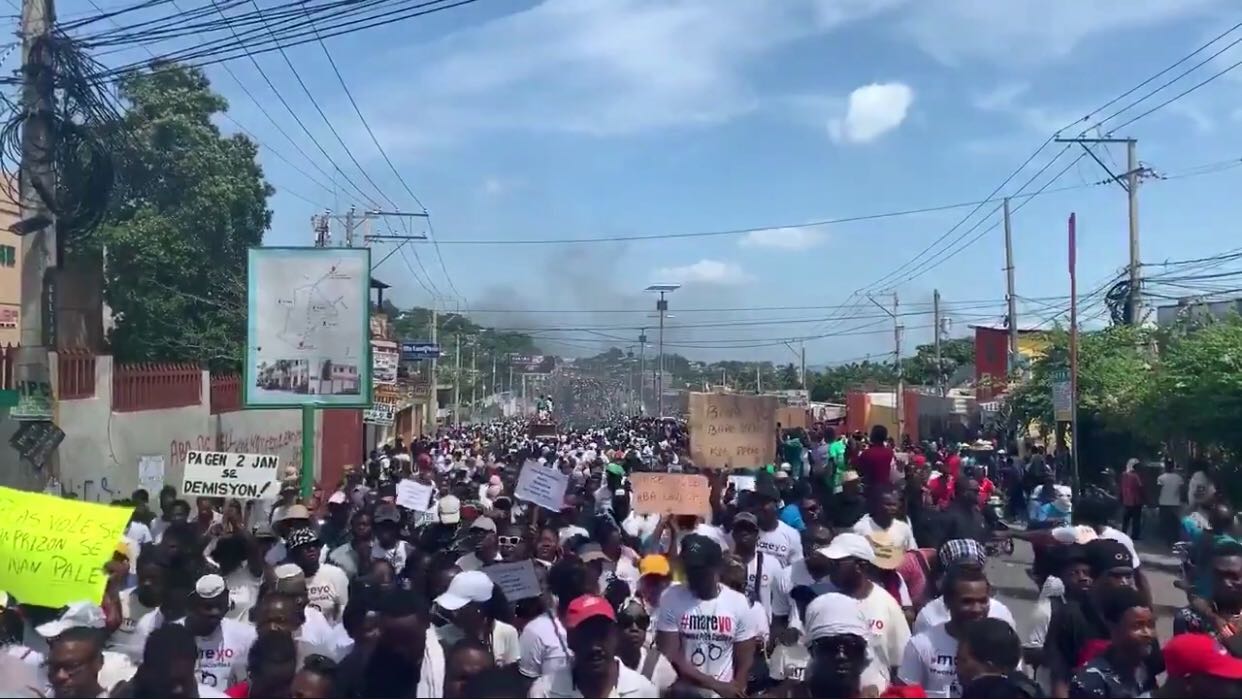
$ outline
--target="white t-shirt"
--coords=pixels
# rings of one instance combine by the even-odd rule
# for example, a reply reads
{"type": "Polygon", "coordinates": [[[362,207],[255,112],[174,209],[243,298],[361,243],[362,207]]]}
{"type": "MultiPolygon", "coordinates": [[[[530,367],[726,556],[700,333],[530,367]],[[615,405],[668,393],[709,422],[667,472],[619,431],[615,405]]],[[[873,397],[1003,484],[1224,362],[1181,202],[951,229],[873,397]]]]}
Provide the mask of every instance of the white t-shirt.
{"type": "Polygon", "coordinates": [[[143,638],[138,638],[137,633],[138,622],[149,613],[156,609],[142,604],[137,595],[137,588],[130,588],[120,592],[119,596],[121,615],[121,621],[120,625],[109,638],[104,649],[124,653],[132,659],[140,659],[143,651],[143,638]]]}
{"type": "MultiPolygon", "coordinates": [[[[804,679],[805,671],[810,661],[809,651],[805,643],[801,642],[790,646],[777,644],[769,660],[769,674],[772,679],[779,681],[789,679],[800,681],[804,679]]],[[[879,660],[871,658],[861,676],[861,687],[874,687],[881,692],[889,687],[891,670],[885,666],[881,672],[879,660]]]]}
{"type": "Polygon", "coordinates": [[[229,592],[229,609],[225,618],[248,622],[250,611],[258,600],[259,590],[262,581],[250,573],[248,565],[244,564],[224,578],[229,592]]]}
{"type": "Polygon", "coordinates": [[[958,681],[956,669],[956,657],[958,641],[947,633],[945,624],[941,623],[926,631],[914,635],[905,649],[897,677],[905,684],[922,686],[928,697],[961,697],[961,687],[958,681]]]}
{"type": "MultiPolygon", "coordinates": [[[[1134,544],[1130,536],[1121,531],[1106,525],[1099,533],[1100,538],[1112,540],[1123,544],[1128,550],[1132,556],[1134,568],[1138,569],[1140,565],[1140,559],[1134,544]]],[[[1076,527],[1072,526],[1056,527],[1050,531],[1051,536],[1060,543],[1069,544],[1075,543],[1077,536],[1076,527]]]]}
{"type": "Polygon", "coordinates": [[[308,594],[310,605],[316,608],[332,623],[337,623],[348,602],[348,578],[342,569],[332,564],[321,564],[315,574],[307,580],[308,594]]]}
{"type": "Polygon", "coordinates": [[[519,670],[525,677],[534,678],[546,676],[569,666],[571,654],[568,647],[566,630],[559,620],[548,614],[544,614],[529,622],[522,631],[519,638],[520,655],[519,670]]]}
{"type": "MultiPolygon", "coordinates": [[[[251,624],[225,618],[213,634],[195,637],[198,649],[197,669],[200,683],[221,691],[246,679],[248,654],[251,646],[257,637],[256,628],[251,624]]],[[[184,625],[184,619],[173,622],[184,625]]]]}
{"type": "Polygon", "coordinates": [[[1156,482],[1160,489],[1158,499],[1158,506],[1180,506],[1182,503],[1181,490],[1185,482],[1182,476],[1175,472],[1166,472],[1159,475],[1156,482]]]}
{"type": "MultiPolygon", "coordinates": [[[[584,694],[575,686],[571,669],[562,669],[552,674],[539,677],[529,690],[528,696],[533,699],[581,698],[584,694]]],[[[612,698],[631,697],[656,697],[660,695],[656,686],[637,671],[629,669],[617,659],[619,670],[616,685],[608,696],[612,698]]]]}
{"type": "MultiPolygon", "coordinates": [[[[651,672],[650,680],[655,686],[661,694],[677,681],[678,675],[671,663],[665,656],[659,655],[651,672]]],[[[641,650],[639,664],[635,670],[641,674],[647,666],[649,655],[655,651],[645,646],[641,650]]]]}
{"type": "Polygon", "coordinates": [[[771,599],[771,612],[773,616],[787,616],[791,627],[801,628],[799,611],[791,596],[792,591],[798,587],[809,587],[816,596],[829,592],[835,591],[835,587],[827,576],[819,579],[812,578],[806,566],[805,558],[792,563],[789,567],[785,568],[774,578],[771,599]]]}
{"type": "Polygon", "coordinates": [[[779,519],[775,528],[770,531],[760,531],[756,548],[770,557],[778,560],[782,566],[789,566],[793,561],[803,558],[803,552],[800,534],[794,528],[779,519]]]}
{"type": "MultiPolygon", "coordinates": [[[[483,569],[484,563],[474,552],[458,557],[455,565],[463,571],[477,571],[483,569]]],[[[494,561],[502,561],[501,555],[497,553],[494,561]]]]}
{"type": "MultiPolygon", "coordinates": [[[[492,630],[492,645],[493,655],[497,666],[504,667],[519,662],[521,655],[519,633],[515,627],[500,621],[495,621],[492,630]]],[[[455,643],[464,638],[464,634],[459,627],[452,624],[448,624],[437,629],[437,634],[446,649],[451,648],[455,643]]]]}
{"type": "Polygon", "coordinates": [[[657,634],[667,632],[680,634],[683,654],[698,670],[723,682],[730,682],[733,678],[733,644],[755,639],[757,630],[752,627],[752,616],[749,603],[742,594],[721,585],[715,598],[708,600],[699,599],[686,585],[674,584],[661,595],[659,615],[656,624],[657,634]]]}
{"type": "Polygon", "coordinates": [[[750,598],[756,592],[756,583],[758,582],[757,599],[766,611],[766,617],[770,621],[772,614],[772,593],[774,581],[782,574],[786,567],[782,565],[776,557],[765,553],[763,558],[762,581],[756,581],[758,570],[758,554],[751,558],[747,566],[747,597],[750,598]]]}
{"type": "Polygon", "coordinates": [[[899,604],[882,586],[872,584],[871,592],[859,602],[873,638],[869,639],[871,651],[871,663],[877,675],[881,677],[885,686],[891,683],[891,668],[901,665],[902,654],[910,639],[909,625],[899,604]]]}
{"type": "Polygon", "coordinates": [[[140,546],[154,541],[151,531],[146,524],[136,521],[131,521],[127,526],[124,536],[135,543],[140,546]]]}
{"type": "Polygon", "coordinates": [[[658,525],[661,516],[657,514],[639,514],[632,511],[621,524],[623,530],[627,535],[637,538],[640,543],[645,543],[654,533],[658,525]]]}
{"type": "MultiPolygon", "coordinates": [[[[928,631],[935,626],[949,622],[951,615],[942,596],[933,600],[923,607],[917,616],[912,630],[915,635],[928,631]]],[[[1016,630],[1017,626],[1012,613],[1006,605],[997,599],[993,598],[989,602],[988,617],[1003,620],[1016,630]]]]}
{"type": "Polygon", "coordinates": [[[901,550],[907,551],[919,548],[911,527],[906,521],[895,518],[887,530],[880,527],[869,514],[863,516],[852,528],[853,532],[866,537],[874,534],[887,532],[891,540],[892,545],[901,550]]]}

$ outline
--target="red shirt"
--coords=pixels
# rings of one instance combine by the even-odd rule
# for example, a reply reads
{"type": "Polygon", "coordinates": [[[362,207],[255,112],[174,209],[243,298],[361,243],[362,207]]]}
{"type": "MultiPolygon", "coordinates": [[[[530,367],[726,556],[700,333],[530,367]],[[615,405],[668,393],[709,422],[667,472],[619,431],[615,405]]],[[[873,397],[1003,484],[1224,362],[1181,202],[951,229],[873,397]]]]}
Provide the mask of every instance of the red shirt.
{"type": "Polygon", "coordinates": [[[894,451],[886,446],[880,445],[872,445],[855,458],[855,468],[859,473],[865,485],[886,485],[892,483],[892,466],[894,458],[894,451]]]}
{"type": "Polygon", "coordinates": [[[1142,480],[1138,473],[1134,471],[1130,471],[1122,474],[1120,485],[1120,493],[1123,506],[1131,507],[1143,505],[1143,485],[1142,480]]]}
{"type": "Polygon", "coordinates": [[[246,699],[249,695],[249,682],[243,682],[227,688],[225,692],[226,696],[236,699],[246,699]]]}

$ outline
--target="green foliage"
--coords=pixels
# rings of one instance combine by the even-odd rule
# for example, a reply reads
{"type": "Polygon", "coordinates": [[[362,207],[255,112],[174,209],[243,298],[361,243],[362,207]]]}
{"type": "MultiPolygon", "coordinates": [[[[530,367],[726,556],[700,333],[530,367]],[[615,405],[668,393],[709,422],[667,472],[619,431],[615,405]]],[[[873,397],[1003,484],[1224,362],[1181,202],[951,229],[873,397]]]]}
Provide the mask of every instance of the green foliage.
{"type": "Polygon", "coordinates": [[[1225,321],[1212,323],[1184,332],[1177,328],[1161,337],[1159,360],[1149,384],[1147,398],[1138,419],[1142,426],[1164,439],[1184,439],[1234,455],[1242,454],[1242,355],[1242,322],[1236,316],[1225,321]]]}
{"type": "Polygon", "coordinates": [[[120,95],[128,107],[120,121],[104,126],[102,137],[113,147],[117,184],[104,224],[88,238],[73,242],[68,254],[105,260],[105,298],[117,320],[110,339],[114,355],[121,361],[203,361],[233,368],[240,363],[246,329],[245,276],[247,248],[259,244],[272,219],[266,200],[272,193],[256,160],[257,146],[242,134],[224,138],[211,117],[227,108],[225,100],[213,92],[206,77],[200,69],[165,64],[146,72],[127,75],[120,84],[120,95]]]}

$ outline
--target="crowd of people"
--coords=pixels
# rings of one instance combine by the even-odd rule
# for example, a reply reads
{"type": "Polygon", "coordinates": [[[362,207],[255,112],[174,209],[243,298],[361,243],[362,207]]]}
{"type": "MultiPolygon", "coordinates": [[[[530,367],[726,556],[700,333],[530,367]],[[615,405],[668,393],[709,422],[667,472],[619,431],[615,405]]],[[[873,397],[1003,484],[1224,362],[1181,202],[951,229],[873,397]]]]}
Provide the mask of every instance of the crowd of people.
{"type": "Polygon", "coordinates": [[[1242,696],[1242,545],[1231,537],[1232,512],[1212,515],[1198,586],[1176,618],[1176,636],[1162,647],[1155,634],[1153,602],[1131,538],[1109,525],[1117,503],[1100,498],[1080,498],[1072,518],[1021,531],[1006,529],[991,502],[1003,495],[990,478],[1017,467],[1019,481],[1033,480],[1028,516],[1046,514],[1062,495],[1038,458],[975,463],[952,444],[894,445],[881,426],[868,435],[839,435],[827,424],[773,435],[773,464],[742,474],[690,463],[686,425],[671,419],[625,418],[591,429],[533,438],[522,421],[502,421],[450,430],[406,446],[398,439],[303,502],[293,472],[275,502],[181,501],[175,488],[134,493],[132,522],[107,564],[105,597],[48,610],[5,598],[0,609],[3,696],[125,697],[1009,697],[1242,696]],[[1025,639],[987,577],[988,547],[1005,538],[1027,538],[1035,548],[1039,603],[1025,639]],[[634,509],[630,477],[648,471],[703,474],[710,487],[710,513],[667,515],[634,509]],[[515,496],[523,469],[557,469],[569,481],[560,510],[551,510],[515,496]],[[537,585],[510,600],[498,564],[528,565],[537,585]],[[399,484],[408,479],[432,494],[421,510],[397,504],[399,484]]]}

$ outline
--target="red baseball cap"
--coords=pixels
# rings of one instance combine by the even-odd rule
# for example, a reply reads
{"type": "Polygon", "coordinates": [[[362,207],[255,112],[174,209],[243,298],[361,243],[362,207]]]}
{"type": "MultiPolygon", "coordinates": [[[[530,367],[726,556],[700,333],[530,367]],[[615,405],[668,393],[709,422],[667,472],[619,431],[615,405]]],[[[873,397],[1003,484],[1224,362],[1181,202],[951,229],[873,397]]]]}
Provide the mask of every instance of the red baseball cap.
{"type": "Polygon", "coordinates": [[[423,453],[418,455],[416,463],[418,468],[421,470],[429,470],[432,465],[432,461],[430,455],[423,453]]]}
{"type": "Polygon", "coordinates": [[[1192,633],[1174,636],[1162,649],[1167,673],[1170,678],[1194,675],[1203,675],[1232,680],[1242,680],[1242,660],[1231,655],[1209,635],[1192,633]]]}
{"type": "Polygon", "coordinates": [[[576,598],[570,602],[565,618],[566,628],[572,630],[588,620],[597,617],[604,617],[612,621],[616,621],[615,611],[610,603],[605,598],[595,595],[584,595],[576,598]]]}

